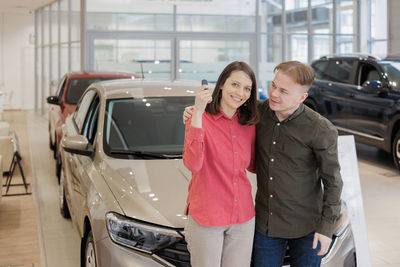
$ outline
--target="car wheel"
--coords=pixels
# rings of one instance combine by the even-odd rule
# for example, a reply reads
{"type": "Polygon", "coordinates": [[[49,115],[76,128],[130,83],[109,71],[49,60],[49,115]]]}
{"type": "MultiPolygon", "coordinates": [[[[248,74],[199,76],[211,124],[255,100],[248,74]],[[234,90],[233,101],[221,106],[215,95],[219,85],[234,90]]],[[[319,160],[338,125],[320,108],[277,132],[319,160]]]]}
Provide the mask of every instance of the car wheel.
{"type": "MultiPolygon", "coordinates": [[[[57,152],[58,146],[56,141],[55,140],[53,147],[53,158],[56,159],[57,157],[57,152]]],[[[56,137],[57,139],[57,136],[56,137]]]]}
{"type": "Polygon", "coordinates": [[[87,234],[84,251],[85,251],[84,266],[85,267],[95,267],[97,266],[96,261],[96,255],[92,231],[88,231],[90,232],[87,234]]]}
{"type": "Polygon", "coordinates": [[[65,184],[65,175],[63,171],[64,170],[61,170],[60,179],[59,191],[60,207],[60,211],[61,215],[65,218],[70,218],[70,214],[67,202],[66,200],[64,182],[65,184]]]}
{"type": "Polygon", "coordinates": [[[396,134],[392,144],[392,154],[395,165],[397,169],[400,169],[400,129],[396,134]]]}
{"type": "Polygon", "coordinates": [[[56,162],[56,174],[59,185],[60,184],[61,168],[60,156],[57,155],[55,160],[56,162]]]}
{"type": "MultiPolygon", "coordinates": [[[[49,148],[52,150],[54,150],[54,145],[51,138],[51,134],[49,130],[49,148]]],[[[49,127],[50,129],[50,126],[49,127]]]]}

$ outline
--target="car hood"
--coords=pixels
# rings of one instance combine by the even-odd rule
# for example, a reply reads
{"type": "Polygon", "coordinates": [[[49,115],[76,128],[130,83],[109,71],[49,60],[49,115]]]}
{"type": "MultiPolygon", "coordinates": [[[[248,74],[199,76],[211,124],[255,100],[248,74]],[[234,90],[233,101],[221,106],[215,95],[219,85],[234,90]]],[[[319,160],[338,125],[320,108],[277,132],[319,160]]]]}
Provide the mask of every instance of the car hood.
{"type": "Polygon", "coordinates": [[[167,160],[132,160],[114,159],[108,158],[103,161],[100,166],[103,170],[103,175],[111,190],[115,198],[126,216],[136,219],[156,224],[177,228],[184,228],[187,218],[183,215],[184,211],[191,174],[184,166],[181,159],[167,160]]]}

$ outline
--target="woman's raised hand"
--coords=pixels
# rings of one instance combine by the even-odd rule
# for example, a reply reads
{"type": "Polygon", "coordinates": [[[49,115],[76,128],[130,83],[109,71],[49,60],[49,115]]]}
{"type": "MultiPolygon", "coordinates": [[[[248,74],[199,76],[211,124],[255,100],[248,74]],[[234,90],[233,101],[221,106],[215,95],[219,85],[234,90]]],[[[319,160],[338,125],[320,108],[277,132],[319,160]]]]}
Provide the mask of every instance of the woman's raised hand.
{"type": "Polygon", "coordinates": [[[195,98],[194,113],[201,114],[205,111],[206,105],[212,101],[212,91],[208,85],[203,85],[197,90],[195,98]]]}
{"type": "Polygon", "coordinates": [[[195,104],[193,110],[192,119],[191,124],[193,127],[202,128],[202,116],[208,103],[212,102],[212,91],[207,84],[203,84],[196,93],[195,100],[195,104]]]}

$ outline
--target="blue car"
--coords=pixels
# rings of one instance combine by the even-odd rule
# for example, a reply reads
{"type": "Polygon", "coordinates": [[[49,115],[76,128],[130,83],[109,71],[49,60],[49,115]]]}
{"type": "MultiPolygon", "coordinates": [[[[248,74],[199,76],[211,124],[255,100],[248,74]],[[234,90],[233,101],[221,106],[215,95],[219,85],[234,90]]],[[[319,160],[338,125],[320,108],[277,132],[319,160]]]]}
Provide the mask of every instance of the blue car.
{"type": "Polygon", "coordinates": [[[354,135],[356,141],[379,148],[391,153],[396,167],[400,168],[400,59],[382,59],[369,55],[352,54],[339,56],[325,56],[313,62],[312,66],[316,73],[316,79],[309,91],[309,97],[305,100],[305,104],[327,118],[336,126],[340,133],[350,134],[354,135]]]}

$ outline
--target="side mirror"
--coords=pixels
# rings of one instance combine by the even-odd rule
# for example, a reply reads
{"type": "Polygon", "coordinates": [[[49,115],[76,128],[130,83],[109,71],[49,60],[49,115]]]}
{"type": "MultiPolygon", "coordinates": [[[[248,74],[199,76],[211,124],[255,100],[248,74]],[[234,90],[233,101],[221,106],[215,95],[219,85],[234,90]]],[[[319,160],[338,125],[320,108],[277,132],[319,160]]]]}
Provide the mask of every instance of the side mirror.
{"type": "Polygon", "coordinates": [[[370,81],[365,81],[362,85],[364,90],[368,92],[374,92],[380,95],[388,92],[388,89],[384,87],[381,81],[377,80],[368,80],[370,81]]]}
{"type": "Polygon", "coordinates": [[[59,105],[60,105],[60,104],[59,100],[57,96],[48,96],[46,100],[48,104],[59,105]]]}
{"type": "Polygon", "coordinates": [[[77,155],[92,156],[94,152],[94,150],[90,148],[89,147],[89,143],[86,137],[82,135],[77,135],[75,136],[71,136],[63,137],[61,144],[62,148],[66,151],[70,153],[79,154],[77,155]]]}

